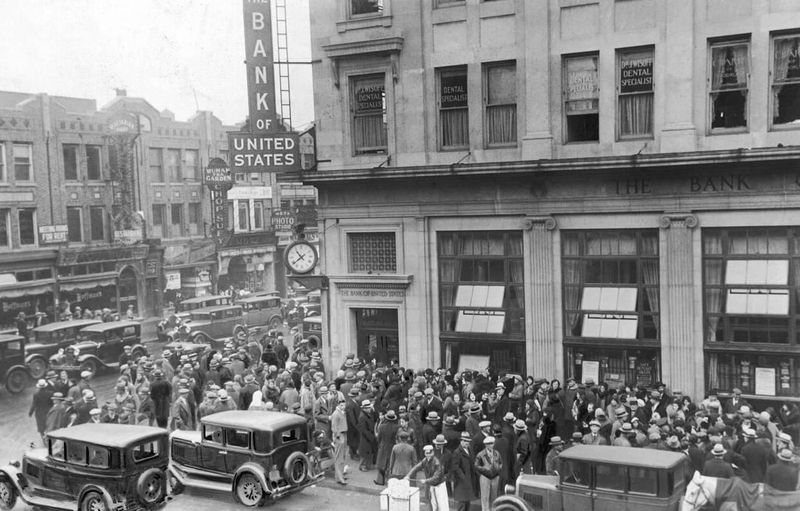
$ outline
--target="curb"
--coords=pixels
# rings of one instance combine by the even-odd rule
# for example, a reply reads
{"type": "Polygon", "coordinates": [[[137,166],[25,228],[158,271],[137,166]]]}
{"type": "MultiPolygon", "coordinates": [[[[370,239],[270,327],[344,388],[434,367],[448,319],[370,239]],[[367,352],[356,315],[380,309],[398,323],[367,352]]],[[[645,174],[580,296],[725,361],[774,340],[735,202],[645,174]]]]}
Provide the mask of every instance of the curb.
{"type": "Polygon", "coordinates": [[[339,485],[334,478],[327,477],[318,483],[316,484],[319,486],[334,490],[346,492],[354,492],[371,495],[378,496],[381,490],[386,487],[368,487],[356,484],[350,482],[346,485],[339,485]]]}

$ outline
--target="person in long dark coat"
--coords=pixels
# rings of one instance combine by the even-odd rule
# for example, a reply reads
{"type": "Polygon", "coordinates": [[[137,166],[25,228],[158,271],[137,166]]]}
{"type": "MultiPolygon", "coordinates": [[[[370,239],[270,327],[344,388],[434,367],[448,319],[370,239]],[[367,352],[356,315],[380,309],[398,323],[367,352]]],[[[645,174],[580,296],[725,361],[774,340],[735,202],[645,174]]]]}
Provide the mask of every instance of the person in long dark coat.
{"type": "Polygon", "coordinates": [[[392,449],[387,474],[390,479],[393,478],[402,479],[418,461],[415,448],[410,444],[410,433],[406,430],[399,430],[397,442],[392,449]]]}
{"type": "Polygon", "coordinates": [[[53,393],[48,387],[47,383],[44,379],[40,379],[36,385],[37,389],[33,396],[31,406],[28,413],[29,417],[34,415],[36,422],[38,431],[43,441],[46,430],[47,420],[47,414],[51,407],[51,398],[53,393]]]}
{"type": "Polygon", "coordinates": [[[52,395],[51,399],[53,403],[47,414],[45,432],[48,433],[54,430],[59,429],[65,426],[69,420],[68,411],[64,401],[64,396],[61,392],[57,392],[52,395]]]}
{"type": "Polygon", "coordinates": [[[740,453],[746,460],[746,469],[750,483],[759,483],[764,482],[767,468],[770,464],[774,463],[776,458],[774,452],[769,448],[755,441],[755,433],[750,427],[743,430],[744,437],[747,438],[747,442],[742,446],[740,453]]]}
{"type": "Polygon", "coordinates": [[[154,373],[154,380],[150,386],[150,396],[152,399],[154,407],[154,414],[157,425],[162,428],[166,428],[168,424],[169,413],[170,415],[172,387],[170,383],[164,379],[163,371],[157,369],[154,373]]]}
{"type": "Polygon", "coordinates": [[[472,457],[469,451],[470,445],[472,438],[468,432],[462,432],[460,440],[460,445],[453,453],[448,471],[452,475],[453,491],[452,497],[456,502],[456,507],[457,511],[468,511],[472,500],[476,498],[475,484],[476,476],[473,465],[472,457]]]}
{"type": "Polygon", "coordinates": [[[514,445],[509,442],[509,439],[502,435],[502,429],[500,425],[495,424],[493,427],[493,435],[495,438],[495,443],[494,448],[501,455],[502,463],[502,469],[500,473],[500,479],[499,484],[502,489],[510,479],[511,471],[513,470],[513,466],[509,467],[509,460],[512,459],[513,454],[514,445]]]}
{"type": "Polygon", "coordinates": [[[388,410],[377,429],[376,443],[378,447],[376,459],[376,465],[378,472],[377,478],[374,483],[380,485],[384,485],[386,481],[392,449],[395,445],[395,441],[398,429],[397,416],[394,410],[388,410]]]}
{"type": "Polygon", "coordinates": [[[514,447],[514,466],[512,474],[512,480],[515,480],[520,473],[533,474],[532,465],[532,457],[527,426],[524,420],[518,419],[514,425],[514,429],[516,436],[514,447]]]}
{"type": "Polygon", "coordinates": [[[772,465],[767,468],[765,479],[765,483],[776,490],[783,491],[795,491],[798,479],[798,466],[795,462],[791,450],[787,449],[782,449],[777,456],[777,463],[772,465]]]}
{"type": "Polygon", "coordinates": [[[360,435],[358,429],[358,421],[360,413],[360,409],[359,405],[354,399],[358,393],[358,389],[354,387],[349,391],[346,399],[345,414],[347,425],[347,442],[350,453],[350,458],[354,461],[360,461],[357,450],[360,442],[360,435]]]}
{"type": "Polygon", "coordinates": [[[359,468],[362,472],[374,469],[376,449],[375,424],[375,418],[370,400],[363,400],[361,407],[361,412],[358,419],[357,428],[360,436],[358,447],[358,455],[360,458],[360,464],[359,468]]]}
{"type": "Polygon", "coordinates": [[[557,428],[556,423],[552,417],[552,410],[548,407],[543,412],[542,426],[539,433],[537,431],[537,448],[536,465],[534,468],[537,474],[546,474],[546,469],[545,463],[547,453],[550,449],[550,439],[557,435],[557,428]]]}

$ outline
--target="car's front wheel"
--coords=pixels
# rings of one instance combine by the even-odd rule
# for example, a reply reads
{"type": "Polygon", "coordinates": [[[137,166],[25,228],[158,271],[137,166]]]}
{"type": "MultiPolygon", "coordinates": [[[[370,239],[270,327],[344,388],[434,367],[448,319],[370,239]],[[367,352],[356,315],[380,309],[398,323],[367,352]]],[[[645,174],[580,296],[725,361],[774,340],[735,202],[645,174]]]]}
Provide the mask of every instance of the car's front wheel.
{"type": "Polygon", "coordinates": [[[146,505],[151,505],[157,503],[163,498],[165,489],[165,476],[162,471],[152,468],[142,473],[137,482],[137,495],[140,501],[146,505]]]}
{"type": "Polygon", "coordinates": [[[91,359],[87,359],[80,364],[80,371],[82,372],[87,371],[95,375],[97,374],[97,364],[95,360],[91,359]]]}
{"type": "Polygon", "coordinates": [[[6,376],[6,387],[10,394],[16,394],[23,391],[28,380],[28,374],[23,368],[17,368],[10,371],[6,376]]]}
{"type": "Polygon", "coordinates": [[[283,326],[283,320],[281,317],[275,316],[269,322],[269,326],[273,329],[277,329],[283,326]]]}
{"type": "Polygon", "coordinates": [[[37,357],[30,361],[28,365],[30,371],[31,377],[35,380],[41,379],[45,376],[47,368],[47,362],[42,357],[37,357]]]}
{"type": "Polygon", "coordinates": [[[253,474],[248,472],[241,475],[237,481],[236,486],[236,496],[241,503],[246,506],[253,507],[261,504],[265,495],[264,489],[257,477],[253,474]]]}
{"type": "Polygon", "coordinates": [[[95,491],[90,491],[82,498],[80,506],[80,511],[109,511],[106,501],[100,493],[95,491]]]}
{"type": "Polygon", "coordinates": [[[15,506],[17,498],[17,493],[16,489],[10,480],[3,475],[0,479],[0,509],[5,510],[10,510],[15,506]]]}

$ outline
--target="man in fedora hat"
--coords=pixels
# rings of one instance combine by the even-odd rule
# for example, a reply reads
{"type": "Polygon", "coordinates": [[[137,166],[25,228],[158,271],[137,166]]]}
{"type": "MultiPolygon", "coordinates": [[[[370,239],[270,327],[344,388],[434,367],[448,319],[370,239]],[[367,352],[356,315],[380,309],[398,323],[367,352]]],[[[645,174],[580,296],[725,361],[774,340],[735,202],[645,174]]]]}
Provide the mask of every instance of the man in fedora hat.
{"type": "Polygon", "coordinates": [[[461,433],[459,446],[453,451],[449,471],[451,476],[453,489],[452,496],[456,503],[456,507],[457,511],[468,511],[472,500],[476,497],[476,489],[474,483],[475,473],[472,456],[469,449],[472,437],[465,431],[461,433]]]}
{"type": "Polygon", "coordinates": [[[765,483],[776,490],[783,491],[793,491],[797,488],[798,480],[798,466],[792,452],[788,449],[784,448],[777,455],[777,462],[767,468],[765,479],[765,483]]]}
{"type": "Polygon", "coordinates": [[[358,447],[358,455],[360,459],[360,463],[359,470],[364,471],[375,469],[375,459],[377,443],[375,435],[375,416],[371,401],[365,398],[360,405],[361,410],[358,418],[357,427],[360,436],[358,447]]]}
{"type": "Polygon", "coordinates": [[[446,469],[435,456],[433,445],[425,445],[423,448],[424,458],[411,469],[405,477],[405,479],[409,479],[421,469],[424,474],[424,478],[416,480],[422,485],[428,489],[431,511],[449,511],[449,503],[446,485],[445,486],[446,469]]]}
{"type": "Polygon", "coordinates": [[[588,434],[584,435],[582,440],[584,444],[589,445],[608,445],[608,441],[603,435],[599,434],[601,427],[600,422],[596,419],[592,419],[589,423],[590,432],[588,434]]]}
{"type": "Polygon", "coordinates": [[[434,410],[430,410],[425,418],[425,423],[422,428],[422,441],[423,445],[428,444],[432,444],[434,438],[440,433],[441,429],[440,417],[438,412],[434,410]]]}
{"type": "Polygon", "coordinates": [[[519,419],[514,422],[513,428],[515,436],[513,452],[514,456],[514,465],[512,475],[512,481],[521,473],[528,474],[533,474],[532,457],[530,442],[530,438],[527,425],[524,420],[519,419]]]}
{"type": "Polygon", "coordinates": [[[397,418],[396,411],[389,409],[383,416],[377,429],[376,443],[378,447],[376,459],[376,465],[378,472],[377,478],[374,483],[380,485],[385,484],[386,474],[388,470],[391,452],[394,445],[398,429],[397,418]]]}
{"type": "Polygon", "coordinates": [[[51,396],[52,406],[49,410],[46,419],[46,424],[45,433],[64,427],[68,420],[68,410],[65,404],[63,392],[56,392],[51,396]]]}
{"type": "Polygon", "coordinates": [[[720,478],[731,478],[735,475],[731,464],[727,462],[723,459],[727,451],[721,443],[716,443],[710,452],[711,458],[706,461],[703,467],[702,473],[704,476],[708,476],[720,478]]]}
{"type": "Polygon", "coordinates": [[[482,511],[491,511],[491,504],[497,498],[500,477],[503,467],[503,460],[501,455],[494,447],[496,439],[492,436],[486,436],[483,440],[484,449],[479,452],[475,458],[474,467],[479,475],[480,498],[482,511]]]}
{"type": "Polygon", "coordinates": [[[756,430],[746,427],[741,429],[746,443],[740,448],[740,454],[745,458],[747,472],[751,483],[764,482],[767,468],[769,465],[775,462],[775,453],[771,450],[771,446],[766,446],[756,441],[756,430]]]}
{"type": "Polygon", "coordinates": [[[44,443],[44,440],[47,422],[47,415],[51,405],[51,399],[53,392],[48,386],[45,379],[39,379],[36,384],[36,388],[28,414],[29,417],[34,416],[36,421],[37,429],[44,443]]]}
{"type": "Polygon", "coordinates": [[[160,369],[155,369],[153,372],[154,379],[150,385],[150,397],[152,398],[154,406],[154,415],[158,427],[167,428],[171,405],[172,384],[164,378],[164,372],[160,369]]]}
{"type": "Polygon", "coordinates": [[[617,432],[617,437],[612,441],[612,445],[615,446],[631,447],[632,445],[631,438],[636,436],[636,432],[633,428],[631,423],[627,422],[624,422],[617,432]]]}
{"type": "Polygon", "coordinates": [[[439,434],[434,439],[432,443],[434,448],[434,455],[440,462],[445,471],[446,479],[447,479],[446,483],[448,494],[452,493],[452,486],[449,479],[449,473],[452,457],[451,452],[446,447],[447,441],[443,434],[439,434]]]}
{"type": "Polygon", "coordinates": [[[547,475],[556,475],[556,472],[560,472],[560,461],[557,456],[564,450],[564,443],[560,436],[555,436],[550,438],[550,448],[547,453],[545,460],[545,469],[547,475]]]}

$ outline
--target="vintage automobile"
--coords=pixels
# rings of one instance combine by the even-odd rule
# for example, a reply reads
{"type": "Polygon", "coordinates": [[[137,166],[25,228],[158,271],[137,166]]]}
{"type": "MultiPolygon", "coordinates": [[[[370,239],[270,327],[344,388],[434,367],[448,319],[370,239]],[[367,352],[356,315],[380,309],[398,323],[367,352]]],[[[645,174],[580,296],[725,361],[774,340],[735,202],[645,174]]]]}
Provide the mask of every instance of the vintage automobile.
{"type": "Polygon", "coordinates": [[[560,469],[558,476],[520,475],[515,485],[506,486],[506,493],[495,500],[492,508],[496,511],[562,511],[579,510],[612,511],[628,510],[637,511],[675,511],[679,509],[686,484],[686,479],[689,469],[688,458],[682,453],[625,447],[610,446],[578,445],[565,450],[559,455],[560,469]]]}
{"type": "Polygon", "coordinates": [[[308,425],[304,417],[288,413],[264,411],[241,411],[236,410],[216,413],[202,418],[200,431],[175,431],[170,436],[170,464],[171,486],[177,493],[184,486],[205,488],[232,493],[235,500],[249,508],[300,490],[322,479],[324,471],[323,465],[331,460],[321,450],[313,448],[308,425]]]}
{"type": "Polygon", "coordinates": [[[322,318],[318,315],[305,317],[302,322],[302,332],[303,338],[308,339],[309,347],[313,349],[317,349],[321,347],[322,341],[322,318]]]}
{"type": "Polygon", "coordinates": [[[184,341],[176,340],[164,345],[163,349],[166,350],[168,349],[172,352],[178,352],[182,355],[188,356],[191,361],[199,360],[202,355],[208,350],[215,349],[221,349],[224,343],[215,341],[210,344],[196,343],[189,340],[184,341]]]}
{"type": "Polygon", "coordinates": [[[0,384],[4,383],[8,391],[13,394],[21,392],[25,387],[30,377],[28,368],[25,364],[25,338],[16,334],[0,334],[0,379],[0,384]]]}
{"type": "MultiPolygon", "coordinates": [[[[208,307],[191,311],[190,317],[183,321],[189,328],[187,339],[194,343],[211,344],[221,339],[231,337],[235,326],[244,322],[242,307],[237,305],[220,305],[222,306],[208,307]]],[[[167,343],[177,340],[187,340],[176,337],[177,332],[173,331],[167,334],[167,343]]]]}
{"type": "Polygon", "coordinates": [[[223,305],[227,305],[231,304],[231,297],[227,295],[206,295],[192,298],[181,301],[178,305],[176,312],[183,313],[198,309],[223,305]]]}
{"type": "Polygon", "coordinates": [[[25,453],[21,465],[17,463],[0,468],[0,509],[13,509],[18,497],[29,506],[86,511],[120,511],[158,508],[167,501],[168,432],[163,429],[145,426],[88,423],[48,432],[47,447],[33,449],[25,453]]]}
{"type": "Polygon", "coordinates": [[[132,348],[131,355],[135,358],[148,355],[148,350],[141,342],[141,323],[137,321],[126,320],[93,324],[82,328],[79,332],[79,341],[69,347],[75,350],[76,355],[71,357],[69,353],[59,353],[50,357],[50,367],[56,370],[64,370],[77,373],[86,370],[96,374],[99,369],[118,368],[119,364],[118,360],[126,345],[132,348]]]}
{"type": "Polygon", "coordinates": [[[79,340],[79,331],[86,326],[102,323],[100,320],[90,319],[80,319],[55,322],[40,326],[31,330],[30,339],[26,346],[26,365],[30,368],[31,377],[35,379],[43,378],[46,373],[50,357],[62,349],[74,344],[79,340]]]}
{"type": "MultiPolygon", "coordinates": [[[[272,294],[267,294],[263,295],[249,295],[236,301],[235,304],[241,306],[244,312],[246,322],[248,326],[267,325],[275,329],[280,328],[283,324],[283,316],[281,300],[279,296],[272,294]]],[[[236,336],[236,331],[232,333],[236,336]]]]}

